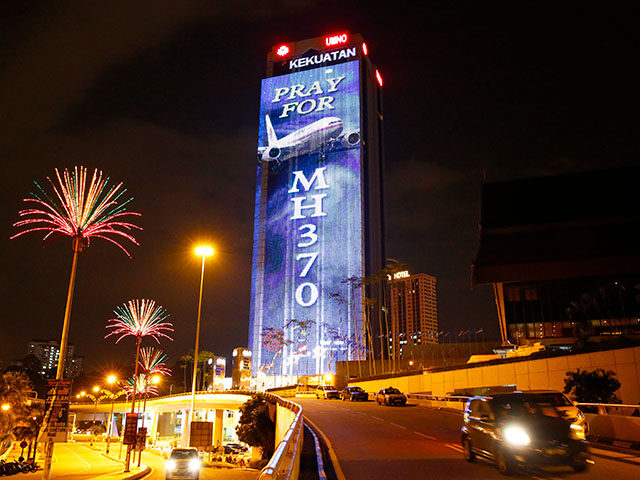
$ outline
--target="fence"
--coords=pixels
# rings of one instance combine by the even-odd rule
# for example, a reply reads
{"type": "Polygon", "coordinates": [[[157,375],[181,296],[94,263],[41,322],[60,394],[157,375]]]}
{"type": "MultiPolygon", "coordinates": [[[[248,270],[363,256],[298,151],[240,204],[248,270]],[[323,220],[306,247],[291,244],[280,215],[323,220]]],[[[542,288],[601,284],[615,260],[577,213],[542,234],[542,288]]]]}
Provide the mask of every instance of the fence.
{"type": "Polygon", "coordinates": [[[287,430],[283,434],[276,428],[276,441],[278,441],[278,437],[282,436],[277,446],[273,455],[266,466],[262,470],[259,476],[259,480],[297,480],[299,476],[300,466],[300,456],[302,448],[303,430],[303,423],[302,410],[301,406],[275,395],[269,394],[265,394],[270,400],[275,401],[277,408],[277,417],[287,417],[291,416],[292,420],[289,425],[287,430]]]}

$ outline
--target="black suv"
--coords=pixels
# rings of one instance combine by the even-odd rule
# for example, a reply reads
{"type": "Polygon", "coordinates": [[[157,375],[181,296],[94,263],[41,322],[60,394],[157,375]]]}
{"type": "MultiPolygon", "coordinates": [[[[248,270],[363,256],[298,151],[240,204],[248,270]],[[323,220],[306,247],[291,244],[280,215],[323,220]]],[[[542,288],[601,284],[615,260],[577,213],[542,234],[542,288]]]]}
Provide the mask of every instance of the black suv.
{"type": "Polygon", "coordinates": [[[509,475],[519,465],[541,466],[546,465],[568,465],[578,472],[586,469],[589,462],[584,426],[564,419],[563,414],[548,398],[549,393],[525,392],[513,392],[470,398],[466,405],[462,430],[462,443],[465,459],[470,462],[474,461],[477,455],[494,460],[502,474],[509,475]]]}

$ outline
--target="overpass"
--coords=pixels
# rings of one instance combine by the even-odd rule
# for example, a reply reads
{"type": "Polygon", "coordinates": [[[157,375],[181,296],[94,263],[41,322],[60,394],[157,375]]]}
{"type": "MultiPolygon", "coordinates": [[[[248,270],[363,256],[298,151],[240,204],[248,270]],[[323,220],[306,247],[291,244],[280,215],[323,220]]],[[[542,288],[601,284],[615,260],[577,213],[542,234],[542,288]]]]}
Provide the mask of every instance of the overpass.
{"type": "MultiPolygon", "coordinates": [[[[181,443],[186,444],[187,435],[183,435],[186,425],[188,430],[188,419],[190,415],[191,393],[184,393],[146,399],[146,408],[144,408],[144,399],[136,401],[136,411],[140,412],[144,409],[144,413],[139,422],[139,426],[147,426],[151,443],[161,438],[172,440],[177,437],[181,437],[181,443]]],[[[239,415],[238,410],[250,397],[250,392],[244,391],[224,391],[218,392],[203,391],[196,392],[195,409],[195,420],[214,422],[214,433],[213,444],[217,446],[222,444],[225,433],[234,436],[239,415]]],[[[108,401],[101,403],[72,403],[69,410],[76,415],[76,421],[91,420],[103,421],[107,425],[112,402],[108,401]]],[[[124,421],[124,414],[131,411],[131,401],[115,401],[113,405],[118,434],[122,432],[124,421]]],[[[115,434],[113,427],[111,434],[115,434]]]]}

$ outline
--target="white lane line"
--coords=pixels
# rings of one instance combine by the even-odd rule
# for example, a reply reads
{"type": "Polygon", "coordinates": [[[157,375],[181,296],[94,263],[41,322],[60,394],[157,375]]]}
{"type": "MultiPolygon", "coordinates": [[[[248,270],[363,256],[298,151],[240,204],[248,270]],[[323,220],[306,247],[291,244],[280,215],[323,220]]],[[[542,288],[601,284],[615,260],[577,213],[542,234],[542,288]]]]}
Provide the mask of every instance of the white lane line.
{"type": "Polygon", "coordinates": [[[76,456],[76,457],[87,465],[87,468],[81,471],[84,472],[91,469],[93,467],[92,466],[89,462],[84,459],[70,448],[66,446],[62,447],[64,448],[70,453],[76,456]]]}
{"type": "Polygon", "coordinates": [[[385,421],[381,418],[376,416],[371,415],[371,417],[375,419],[381,421],[385,421]]]}
{"type": "Polygon", "coordinates": [[[405,429],[406,429],[408,428],[402,425],[397,424],[392,422],[388,422],[392,425],[405,429]]]}
{"type": "Polygon", "coordinates": [[[414,431],[413,433],[417,434],[417,435],[421,436],[430,440],[437,440],[436,437],[431,436],[424,434],[423,433],[414,431]]]}
{"type": "Polygon", "coordinates": [[[449,443],[445,444],[447,447],[462,453],[463,451],[462,447],[454,444],[450,444],[449,443]]]}

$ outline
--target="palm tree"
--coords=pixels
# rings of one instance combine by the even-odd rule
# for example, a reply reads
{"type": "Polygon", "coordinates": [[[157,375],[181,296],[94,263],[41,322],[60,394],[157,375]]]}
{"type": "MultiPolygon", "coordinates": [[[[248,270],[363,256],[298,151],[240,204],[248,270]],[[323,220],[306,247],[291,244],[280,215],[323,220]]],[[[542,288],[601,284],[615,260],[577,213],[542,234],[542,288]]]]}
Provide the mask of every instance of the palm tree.
{"type": "Polygon", "coordinates": [[[3,408],[0,412],[0,454],[3,454],[3,445],[8,445],[13,438],[13,432],[16,427],[27,426],[31,417],[31,412],[29,398],[29,393],[32,389],[27,376],[19,372],[6,372],[0,375],[0,404],[3,408]]]}

